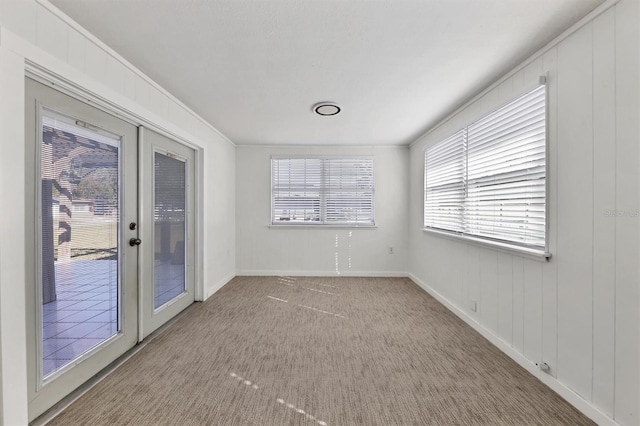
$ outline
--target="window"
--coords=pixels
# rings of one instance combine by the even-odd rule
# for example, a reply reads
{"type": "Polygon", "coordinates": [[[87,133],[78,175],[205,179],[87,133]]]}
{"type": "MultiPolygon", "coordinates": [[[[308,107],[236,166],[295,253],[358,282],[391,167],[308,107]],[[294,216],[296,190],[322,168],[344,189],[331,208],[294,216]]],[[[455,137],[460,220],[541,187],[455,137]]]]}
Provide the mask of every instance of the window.
{"type": "Polygon", "coordinates": [[[286,158],[272,157],[272,225],[292,224],[370,226],[374,226],[374,175],[373,158],[342,158],[324,157],[302,158],[286,158]]]}
{"type": "Polygon", "coordinates": [[[544,251],[546,244],[546,97],[545,86],[540,86],[505,106],[487,115],[444,140],[425,150],[424,217],[425,228],[498,243],[544,251]]]}

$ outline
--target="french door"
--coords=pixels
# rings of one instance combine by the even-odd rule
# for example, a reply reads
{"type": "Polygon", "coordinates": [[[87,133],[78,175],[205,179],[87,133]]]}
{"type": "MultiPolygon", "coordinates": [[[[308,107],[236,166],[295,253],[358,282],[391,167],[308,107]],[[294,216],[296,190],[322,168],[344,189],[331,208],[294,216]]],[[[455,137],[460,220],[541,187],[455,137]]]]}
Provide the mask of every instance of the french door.
{"type": "Polygon", "coordinates": [[[134,346],[145,336],[193,302],[193,193],[192,195],[194,151],[150,131],[139,131],[145,138],[140,141],[137,126],[27,77],[25,111],[26,115],[27,227],[25,234],[27,247],[27,325],[29,400],[29,419],[33,420],[134,346]]]}
{"type": "Polygon", "coordinates": [[[194,302],[194,258],[195,247],[194,224],[195,154],[194,150],[148,129],[140,128],[141,178],[141,187],[152,189],[141,194],[142,239],[147,249],[142,251],[141,280],[143,288],[140,306],[140,325],[141,337],[145,337],[194,302]]]}

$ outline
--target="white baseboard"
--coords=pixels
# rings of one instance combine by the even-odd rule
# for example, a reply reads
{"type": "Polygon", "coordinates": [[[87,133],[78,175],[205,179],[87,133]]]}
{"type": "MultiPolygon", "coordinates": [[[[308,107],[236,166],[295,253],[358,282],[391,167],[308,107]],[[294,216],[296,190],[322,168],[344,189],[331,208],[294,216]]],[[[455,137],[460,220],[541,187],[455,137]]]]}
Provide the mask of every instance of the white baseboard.
{"type": "Polygon", "coordinates": [[[218,291],[225,285],[233,279],[236,275],[237,274],[232,273],[230,273],[226,275],[212,286],[208,288],[205,289],[205,292],[203,301],[207,299],[218,291]]]}
{"type": "Polygon", "coordinates": [[[461,309],[431,287],[411,273],[406,274],[406,276],[441,303],[485,338],[555,392],[588,417],[599,425],[604,426],[615,426],[620,425],[610,417],[601,411],[565,385],[549,374],[542,372],[536,364],[514,349],[488,329],[467,314],[461,309]]]}
{"type": "Polygon", "coordinates": [[[352,277],[407,277],[407,273],[398,271],[340,271],[338,274],[335,270],[323,271],[295,270],[289,270],[285,271],[279,270],[240,270],[235,274],[238,276],[304,276],[327,277],[337,277],[341,276],[352,277]]]}

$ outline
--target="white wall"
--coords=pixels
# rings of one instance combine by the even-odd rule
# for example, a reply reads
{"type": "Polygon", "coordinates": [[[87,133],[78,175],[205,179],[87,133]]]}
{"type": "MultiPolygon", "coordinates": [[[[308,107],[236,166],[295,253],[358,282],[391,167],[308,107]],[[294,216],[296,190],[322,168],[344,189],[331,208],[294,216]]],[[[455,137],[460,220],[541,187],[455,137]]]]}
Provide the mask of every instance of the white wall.
{"type": "Polygon", "coordinates": [[[217,143],[210,146],[205,150],[204,163],[204,182],[203,195],[205,202],[203,216],[204,231],[203,235],[204,245],[203,249],[204,283],[205,299],[211,295],[229,281],[236,275],[235,255],[236,251],[236,216],[235,212],[236,196],[236,173],[236,151],[235,146],[228,143],[217,143]]]}
{"type": "MultiPolygon", "coordinates": [[[[2,200],[2,219],[0,223],[0,310],[0,369],[2,405],[3,417],[0,422],[9,425],[25,423],[27,406],[26,381],[26,348],[25,301],[24,296],[25,292],[24,223],[23,225],[25,188],[24,183],[24,144],[24,127],[15,124],[24,114],[24,100],[22,58],[0,45],[0,142],[2,149],[0,160],[0,200],[2,200]]],[[[0,43],[4,42],[0,33],[0,43]]]]}
{"type": "Polygon", "coordinates": [[[639,133],[638,1],[623,0],[515,72],[442,123],[412,146],[410,153],[410,180],[409,271],[415,279],[531,371],[601,423],[612,418],[621,425],[640,424],[639,365],[639,194],[639,133]],[[549,111],[549,247],[553,257],[545,262],[441,237],[421,231],[423,206],[423,150],[535,84],[539,75],[548,75],[549,111]],[[539,361],[551,365],[550,378],[534,368],[539,361]],[[478,301],[478,312],[472,312],[471,301],[478,301]]]}
{"type": "Polygon", "coordinates": [[[0,160],[0,174],[2,210],[0,249],[0,390],[2,413],[0,424],[17,425],[27,423],[25,303],[24,202],[24,89],[25,59],[90,92],[98,99],[117,106],[145,124],[161,129],[193,144],[202,153],[203,185],[200,191],[204,212],[201,224],[204,297],[210,295],[235,275],[235,146],[222,135],[121,57],[74,23],[44,0],[0,0],[0,142],[2,149],[0,160]]]}
{"type": "Polygon", "coordinates": [[[407,218],[406,207],[408,203],[408,149],[404,147],[332,147],[283,147],[271,146],[247,147],[237,146],[236,180],[238,197],[236,201],[237,223],[237,260],[238,275],[271,275],[278,274],[301,275],[389,275],[396,276],[405,274],[407,254],[407,218]],[[270,185],[271,167],[270,159],[272,155],[365,155],[374,157],[375,177],[375,212],[377,229],[362,229],[269,227],[271,215],[270,185]],[[394,247],[394,254],[388,254],[389,245],[394,247]]]}

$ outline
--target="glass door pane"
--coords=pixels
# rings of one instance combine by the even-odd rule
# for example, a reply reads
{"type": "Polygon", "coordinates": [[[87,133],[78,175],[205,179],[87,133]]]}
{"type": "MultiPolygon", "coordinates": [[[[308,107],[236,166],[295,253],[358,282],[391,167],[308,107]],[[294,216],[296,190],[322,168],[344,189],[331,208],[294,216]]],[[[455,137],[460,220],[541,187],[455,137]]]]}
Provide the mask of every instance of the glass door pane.
{"type": "Polygon", "coordinates": [[[186,255],[185,251],[186,231],[186,161],[155,151],[154,158],[154,293],[154,309],[161,307],[186,291],[186,255]]]}
{"type": "Polygon", "coordinates": [[[31,422],[114,361],[138,342],[138,306],[139,246],[130,242],[139,241],[138,212],[138,130],[136,126],[80,100],[56,90],[51,86],[27,77],[25,81],[25,188],[27,194],[36,194],[25,199],[25,234],[26,258],[25,279],[29,415],[31,422]]]}
{"type": "Polygon", "coordinates": [[[46,378],[113,336],[120,330],[119,277],[118,261],[119,257],[120,213],[119,193],[120,183],[120,138],[93,131],[69,119],[44,110],[42,122],[42,142],[40,147],[41,169],[41,297],[42,377],[46,378]]]}
{"type": "Polygon", "coordinates": [[[196,154],[193,149],[163,135],[142,127],[139,133],[141,139],[140,150],[140,160],[141,168],[139,176],[141,187],[153,189],[142,193],[140,206],[142,215],[140,231],[143,243],[140,247],[141,306],[140,331],[143,338],[157,329],[195,301],[195,215],[195,174],[196,154]]]}

